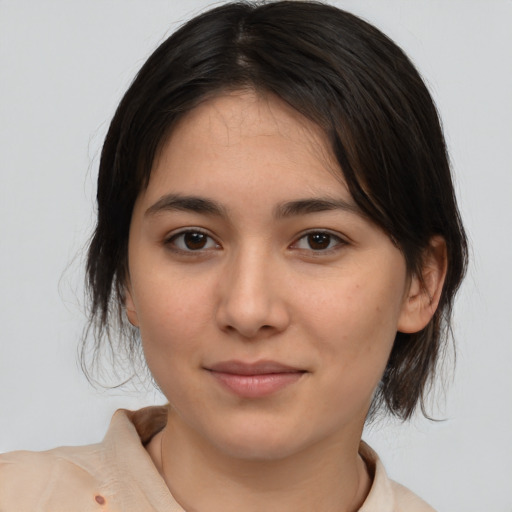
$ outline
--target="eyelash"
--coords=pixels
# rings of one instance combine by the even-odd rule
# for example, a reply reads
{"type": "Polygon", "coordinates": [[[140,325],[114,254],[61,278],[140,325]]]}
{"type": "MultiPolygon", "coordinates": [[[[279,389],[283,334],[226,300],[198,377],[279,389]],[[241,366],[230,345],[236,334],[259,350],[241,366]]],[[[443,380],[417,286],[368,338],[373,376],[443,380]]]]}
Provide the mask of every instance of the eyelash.
{"type": "Polygon", "coordinates": [[[291,246],[296,248],[300,250],[311,252],[319,256],[332,253],[338,250],[341,246],[347,245],[347,241],[342,238],[338,235],[326,230],[313,230],[302,234],[291,246]],[[319,236],[317,235],[328,237],[328,244],[327,248],[315,249],[311,247],[311,241],[307,238],[314,236],[319,236]],[[296,246],[303,240],[307,240],[309,247],[307,248],[300,248],[296,246]],[[331,246],[332,242],[335,245],[331,246]]]}
{"type": "Polygon", "coordinates": [[[175,233],[170,236],[164,241],[164,245],[172,249],[173,251],[187,254],[200,253],[206,250],[216,249],[220,248],[220,244],[219,244],[206,232],[197,228],[185,230],[175,233]],[[206,237],[207,240],[206,243],[207,244],[213,241],[216,247],[202,247],[195,249],[178,247],[176,244],[177,239],[183,238],[183,243],[186,244],[184,237],[187,235],[200,235],[206,237]]]}
{"type": "MultiPolygon", "coordinates": [[[[189,229],[175,233],[170,236],[164,241],[164,245],[168,247],[173,251],[188,255],[201,254],[205,251],[214,250],[221,248],[220,244],[210,235],[206,232],[198,228],[189,229]],[[200,235],[206,237],[206,241],[205,246],[194,249],[186,246],[186,242],[184,238],[187,235],[200,235]],[[179,247],[176,242],[181,238],[185,247],[179,247]],[[207,247],[207,245],[212,245],[213,241],[214,247],[207,247]]],[[[346,241],[338,235],[326,230],[313,230],[302,234],[298,239],[289,246],[290,248],[313,253],[317,256],[328,254],[336,251],[342,246],[347,245],[346,241]],[[320,236],[327,237],[328,245],[324,248],[316,248],[311,247],[311,241],[307,237],[320,236]],[[305,240],[309,247],[298,247],[302,240],[305,240]]]]}

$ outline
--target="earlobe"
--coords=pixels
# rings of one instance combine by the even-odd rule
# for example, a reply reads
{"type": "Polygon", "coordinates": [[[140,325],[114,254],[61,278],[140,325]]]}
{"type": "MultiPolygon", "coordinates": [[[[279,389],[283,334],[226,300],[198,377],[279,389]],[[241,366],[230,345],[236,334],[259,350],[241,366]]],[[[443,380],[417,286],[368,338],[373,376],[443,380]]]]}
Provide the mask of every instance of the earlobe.
{"type": "Polygon", "coordinates": [[[407,295],[404,299],[398,325],[398,331],[405,333],[414,333],[423,329],[430,321],[435,313],[439,303],[446,275],[447,267],[447,253],[445,240],[440,236],[434,236],[430,241],[429,247],[425,250],[421,271],[421,275],[414,275],[411,277],[407,295]]]}
{"type": "Polygon", "coordinates": [[[132,295],[131,290],[129,285],[125,286],[125,291],[124,304],[127,318],[131,325],[135,327],[139,327],[138,317],[137,314],[132,295]]]}

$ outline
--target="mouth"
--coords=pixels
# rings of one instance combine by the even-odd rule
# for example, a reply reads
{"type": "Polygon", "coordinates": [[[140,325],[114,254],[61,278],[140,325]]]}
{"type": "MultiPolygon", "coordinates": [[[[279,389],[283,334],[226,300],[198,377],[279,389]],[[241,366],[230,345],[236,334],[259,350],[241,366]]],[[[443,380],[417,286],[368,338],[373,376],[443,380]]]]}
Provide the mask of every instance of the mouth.
{"type": "Polygon", "coordinates": [[[214,379],[225,389],[241,397],[248,398],[258,398],[274,394],[299,381],[307,371],[302,369],[289,366],[273,361],[260,361],[253,363],[248,363],[234,360],[217,363],[205,369],[209,371],[214,379]]]}

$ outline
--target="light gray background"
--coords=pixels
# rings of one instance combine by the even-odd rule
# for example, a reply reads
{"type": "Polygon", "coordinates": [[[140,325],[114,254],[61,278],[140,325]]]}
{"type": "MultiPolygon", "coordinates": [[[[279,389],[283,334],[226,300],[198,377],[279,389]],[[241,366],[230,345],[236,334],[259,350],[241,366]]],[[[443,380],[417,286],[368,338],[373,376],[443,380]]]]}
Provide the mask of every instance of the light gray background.
{"type": "MultiPolygon", "coordinates": [[[[107,392],[91,389],[76,364],[76,347],[84,322],[82,291],[83,247],[91,231],[95,182],[100,144],[118,100],[145,58],[177,25],[212,3],[204,0],[0,0],[0,332],[0,452],[15,449],[44,449],[63,444],[84,444],[100,440],[116,407],[135,407],[164,400],[155,392],[107,392]]],[[[473,247],[469,275],[456,306],[457,371],[437,414],[447,420],[435,424],[419,418],[409,425],[379,424],[364,435],[380,453],[392,477],[415,490],[441,511],[512,511],[512,398],[512,299],[512,207],[512,0],[339,0],[331,3],[360,15],[379,26],[408,52],[426,79],[440,109],[453,162],[460,205],[473,247]]]]}

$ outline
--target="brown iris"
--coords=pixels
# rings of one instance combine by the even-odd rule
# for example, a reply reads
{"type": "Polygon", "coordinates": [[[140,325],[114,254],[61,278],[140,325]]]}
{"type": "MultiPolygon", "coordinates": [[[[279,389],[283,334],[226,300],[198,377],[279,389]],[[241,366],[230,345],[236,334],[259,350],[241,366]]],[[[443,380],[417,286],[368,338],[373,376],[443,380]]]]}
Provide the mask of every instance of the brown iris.
{"type": "Polygon", "coordinates": [[[322,250],[328,248],[331,241],[331,235],[324,233],[315,233],[307,235],[308,246],[309,245],[311,249],[316,250],[322,250]]]}
{"type": "Polygon", "coordinates": [[[204,248],[207,242],[208,236],[202,233],[198,232],[189,232],[184,234],[184,238],[183,239],[186,246],[189,250],[199,250],[204,248]]]}

